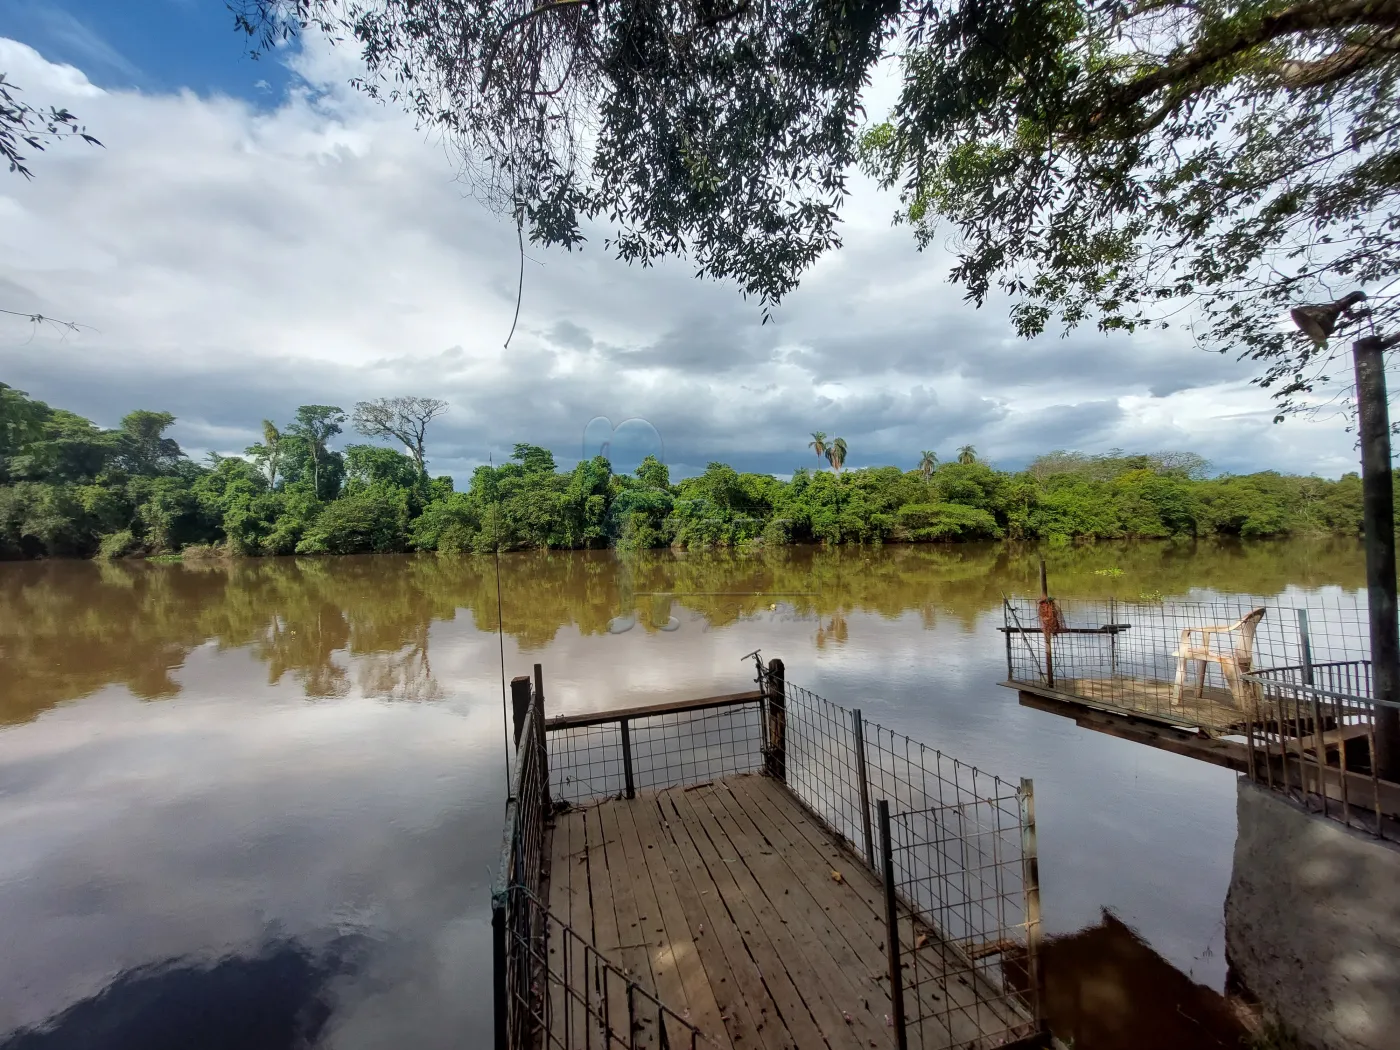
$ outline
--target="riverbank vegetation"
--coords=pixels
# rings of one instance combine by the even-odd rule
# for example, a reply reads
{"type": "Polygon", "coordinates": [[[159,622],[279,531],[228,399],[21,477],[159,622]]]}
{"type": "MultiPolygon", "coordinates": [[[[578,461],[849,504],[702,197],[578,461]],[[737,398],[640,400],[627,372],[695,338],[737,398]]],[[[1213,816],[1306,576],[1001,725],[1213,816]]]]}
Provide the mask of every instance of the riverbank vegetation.
{"type": "Polygon", "coordinates": [[[632,474],[615,473],[601,456],[561,471],[549,449],[519,443],[509,463],[476,468],[465,491],[426,471],[425,428],[447,406],[431,399],[403,398],[360,403],[350,418],[339,406],[303,405],[285,427],[265,420],[262,440],[240,457],[210,456],[206,463],[194,463],[167,434],[175,419],[168,412],[134,411],[113,431],[0,384],[0,557],[86,556],[347,554],[357,552],[679,547],[687,549],[801,543],[939,542],[1002,539],[1072,540],[1198,536],[1272,537],[1311,533],[1358,534],[1362,487],[1355,473],[1333,480],[1268,472],[1210,477],[1204,459],[1188,454],[1048,453],[1020,471],[997,470],[965,445],[949,463],[931,451],[911,452],[914,470],[891,466],[844,469],[845,441],[835,459],[819,451],[833,469],[797,468],[788,481],[712,463],[701,474],[672,483],[667,466],[649,457],[632,474]],[[396,439],[413,454],[370,443],[330,447],[348,420],[361,434],[396,439]]]}

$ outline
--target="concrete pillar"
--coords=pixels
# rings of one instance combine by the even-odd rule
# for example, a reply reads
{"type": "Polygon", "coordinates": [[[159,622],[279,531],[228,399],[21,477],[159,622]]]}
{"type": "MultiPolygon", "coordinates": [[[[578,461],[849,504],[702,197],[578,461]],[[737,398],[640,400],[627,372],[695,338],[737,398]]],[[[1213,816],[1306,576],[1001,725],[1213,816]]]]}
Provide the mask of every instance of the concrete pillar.
{"type": "Polygon", "coordinates": [[[1271,1013],[1307,1043],[1322,1050],[1400,1050],[1400,848],[1312,813],[1281,796],[1240,777],[1238,784],[1238,832],[1231,885],[1226,904],[1226,950],[1233,977],[1271,1013]]]}

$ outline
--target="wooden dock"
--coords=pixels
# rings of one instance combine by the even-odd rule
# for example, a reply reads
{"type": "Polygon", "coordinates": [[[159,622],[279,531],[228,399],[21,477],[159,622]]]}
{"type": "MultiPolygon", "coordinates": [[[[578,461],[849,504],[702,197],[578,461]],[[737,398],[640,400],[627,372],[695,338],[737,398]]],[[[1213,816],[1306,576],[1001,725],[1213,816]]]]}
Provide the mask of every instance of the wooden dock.
{"type": "Polygon", "coordinates": [[[1098,709],[1154,721],[1167,726],[1200,730],[1209,735],[1228,735],[1242,731],[1247,716],[1227,689],[1207,685],[1199,698],[1193,685],[1187,684],[1179,703],[1173,703],[1172,696],[1174,685],[1172,681],[1118,675],[1092,678],[1056,678],[1053,687],[1040,682],[1013,681],[1005,684],[1020,690],[1073,701],[1098,709]]]}
{"type": "MultiPolygon", "coordinates": [[[[811,816],[779,781],[765,775],[740,775],[705,784],[672,788],[576,807],[556,816],[550,838],[549,910],[722,1047],[815,1050],[895,1046],[887,955],[884,891],[878,879],[811,816]]],[[[909,998],[928,1000],[920,1015],[949,1018],[937,1032],[924,1028],[925,1045],[969,1047],[1012,1045],[986,1039],[984,1033],[1028,1021],[996,993],[978,995],[966,976],[939,981],[930,969],[959,950],[911,924],[901,938],[922,948],[904,963],[909,998]]],[[[549,1045],[587,1047],[583,1010],[556,1003],[549,1045]]],[[[654,1023],[637,1032],[639,1046],[661,1046],[654,1023]]]]}

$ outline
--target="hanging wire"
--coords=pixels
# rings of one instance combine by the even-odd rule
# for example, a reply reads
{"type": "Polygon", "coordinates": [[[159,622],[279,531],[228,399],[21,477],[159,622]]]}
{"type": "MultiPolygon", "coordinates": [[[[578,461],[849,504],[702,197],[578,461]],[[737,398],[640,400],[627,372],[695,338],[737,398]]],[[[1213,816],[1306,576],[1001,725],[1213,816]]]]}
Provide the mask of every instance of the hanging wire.
{"type": "Polygon", "coordinates": [[[517,234],[520,261],[516,304],[512,324],[504,344],[504,348],[508,349],[518,323],[523,295],[523,280],[525,264],[525,256],[523,242],[523,211],[517,206],[516,216],[517,234]]]}
{"type": "MultiPolygon", "coordinates": [[[[509,703],[507,697],[506,674],[504,656],[503,611],[500,562],[500,539],[498,530],[495,538],[494,549],[496,592],[498,611],[498,640],[503,722],[503,744],[505,776],[508,800],[511,788],[510,750],[511,740],[509,703]]],[[[494,470],[493,454],[489,454],[488,461],[494,470]]]]}

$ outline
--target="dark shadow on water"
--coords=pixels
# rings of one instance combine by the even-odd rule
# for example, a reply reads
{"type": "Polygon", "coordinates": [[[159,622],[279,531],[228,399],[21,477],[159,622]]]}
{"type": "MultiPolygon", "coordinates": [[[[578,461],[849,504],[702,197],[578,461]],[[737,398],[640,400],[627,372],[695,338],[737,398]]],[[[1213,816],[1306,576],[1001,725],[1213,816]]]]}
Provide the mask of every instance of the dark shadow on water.
{"type": "Polygon", "coordinates": [[[231,956],[203,964],[177,958],[124,973],[97,995],[74,1004],[39,1027],[16,1032],[0,1044],[0,1050],[242,1050],[300,1050],[314,1045],[333,1011],[327,985],[332,978],[355,972],[367,941],[360,937],[342,937],[317,953],[294,941],[275,942],[258,956],[231,956]]]}
{"type": "Polygon", "coordinates": [[[1236,1050],[1247,1045],[1250,1034],[1241,1005],[1194,981],[1157,954],[1128,926],[1105,910],[1101,923],[1072,934],[1049,939],[1043,946],[1045,1010],[1053,1032],[1062,1040],[1073,1040],[1074,1050],[1169,1050],[1225,1048],[1236,1050]]]}

